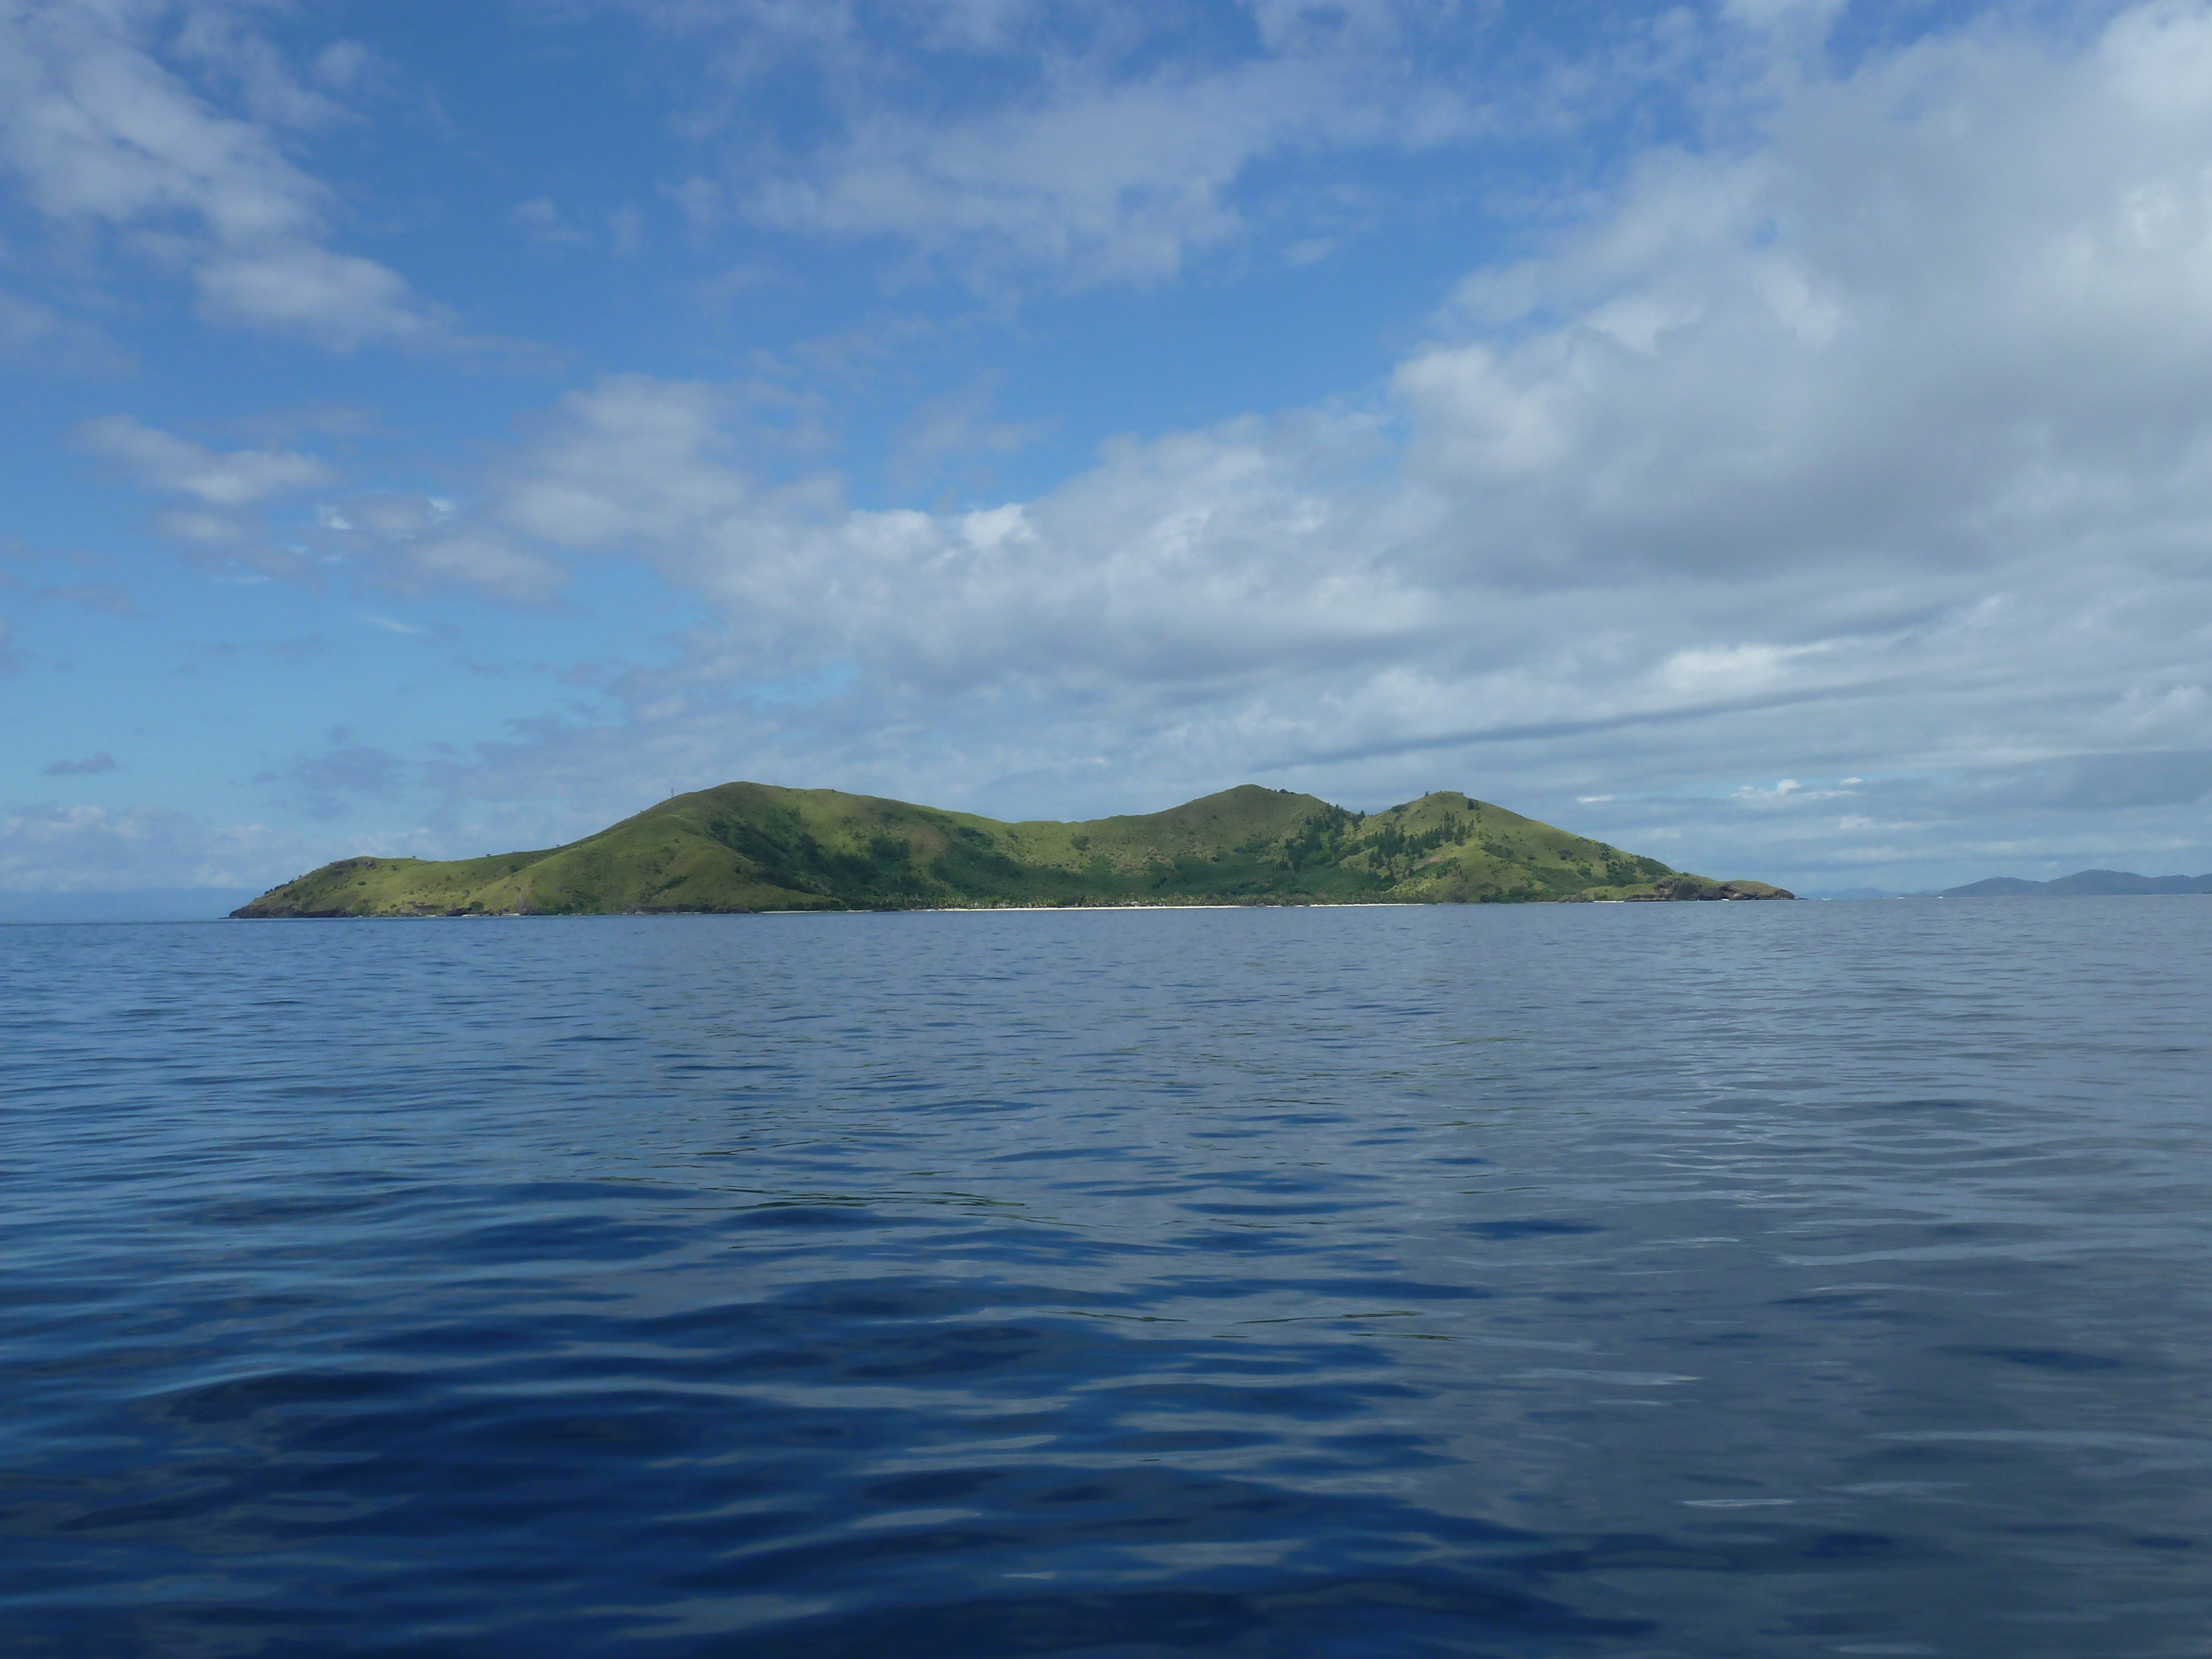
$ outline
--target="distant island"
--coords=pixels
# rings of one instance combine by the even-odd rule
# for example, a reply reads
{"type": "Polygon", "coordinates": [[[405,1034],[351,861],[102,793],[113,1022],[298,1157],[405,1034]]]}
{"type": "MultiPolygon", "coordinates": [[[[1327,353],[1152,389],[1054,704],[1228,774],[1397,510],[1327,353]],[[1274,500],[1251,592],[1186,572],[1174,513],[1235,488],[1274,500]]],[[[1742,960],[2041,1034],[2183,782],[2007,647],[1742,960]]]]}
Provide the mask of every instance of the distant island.
{"type": "Polygon", "coordinates": [[[339,860],[280,886],[231,914],[237,918],[653,914],[817,910],[1338,902],[1456,902],[1791,899],[1790,891],[1754,881],[1711,881],[1453,792],[1434,793],[1373,815],[1348,811],[1310,795],[1245,785],[1159,812],[1079,823],[1007,822],[879,798],[736,782],[672,798],[583,840],[553,848],[448,861],[362,857],[339,860]]]}
{"type": "Polygon", "coordinates": [[[2046,882],[2006,877],[1991,878],[1927,896],[1948,898],[2114,896],[2179,894],[2212,894],[2212,875],[2148,877],[2121,871],[2090,869],[2046,882]]]}

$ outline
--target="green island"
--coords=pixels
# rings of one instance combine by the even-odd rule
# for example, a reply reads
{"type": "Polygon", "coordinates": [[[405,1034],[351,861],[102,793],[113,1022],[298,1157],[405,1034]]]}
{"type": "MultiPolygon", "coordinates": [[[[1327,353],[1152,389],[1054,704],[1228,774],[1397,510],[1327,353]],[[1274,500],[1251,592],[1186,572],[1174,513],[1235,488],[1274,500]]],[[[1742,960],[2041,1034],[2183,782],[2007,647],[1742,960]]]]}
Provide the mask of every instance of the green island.
{"type": "Polygon", "coordinates": [[[1245,785],[1155,813],[1077,823],[1010,822],[838,791],[734,782],[672,798],[596,834],[559,848],[449,861],[366,857],[341,860],[280,886],[232,914],[238,918],[655,914],[812,910],[1358,902],[1455,902],[1789,899],[1793,894],[1760,882],[1708,880],[1453,792],[1433,793],[1376,814],[1353,812],[1306,794],[1245,785]]]}

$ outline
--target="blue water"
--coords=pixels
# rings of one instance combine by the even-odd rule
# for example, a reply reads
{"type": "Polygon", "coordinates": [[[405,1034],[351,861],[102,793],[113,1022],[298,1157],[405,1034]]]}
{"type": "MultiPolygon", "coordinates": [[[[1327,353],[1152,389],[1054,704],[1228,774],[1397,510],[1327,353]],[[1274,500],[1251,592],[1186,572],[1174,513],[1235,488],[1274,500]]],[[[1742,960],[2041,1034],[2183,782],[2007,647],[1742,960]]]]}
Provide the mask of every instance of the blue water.
{"type": "Polygon", "coordinates": [[[2203,1655],[2212,1608],[2212,899],[2018,902],[1326,909],[6,927],[0,948],[0,1651],[32,1655],[1409,1656],[2203,1655]]]}

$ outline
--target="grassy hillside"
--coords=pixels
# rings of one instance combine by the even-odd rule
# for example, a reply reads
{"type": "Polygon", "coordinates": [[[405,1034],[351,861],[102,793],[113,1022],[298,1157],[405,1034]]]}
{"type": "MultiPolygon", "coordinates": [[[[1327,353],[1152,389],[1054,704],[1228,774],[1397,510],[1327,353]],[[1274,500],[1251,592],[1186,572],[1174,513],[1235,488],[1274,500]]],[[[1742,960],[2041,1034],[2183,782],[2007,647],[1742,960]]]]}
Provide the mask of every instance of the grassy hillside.
{"type": "Polygon", "coordinates": [[[1715,884],[1455,793],[1433,793],[1372,816],[1349,812],[1311,796],[1245,785],[1158,813],[1078,823],[1008,823],[878,798],[738,782],[674,798],[564,848],[452,861],[359,858],[338,861],[277,888],[234,914],[240,917],[628,913],[1243,902],[1451,902],[1790,896],[1758,883],[1715,884]]]}

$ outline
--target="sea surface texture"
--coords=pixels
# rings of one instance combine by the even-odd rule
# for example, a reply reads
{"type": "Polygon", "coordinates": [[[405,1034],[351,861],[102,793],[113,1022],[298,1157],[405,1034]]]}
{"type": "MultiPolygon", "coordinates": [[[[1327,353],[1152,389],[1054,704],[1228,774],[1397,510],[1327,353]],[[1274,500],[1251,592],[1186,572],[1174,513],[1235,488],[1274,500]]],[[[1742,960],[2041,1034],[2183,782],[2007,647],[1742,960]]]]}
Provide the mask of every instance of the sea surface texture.
{"type": "Polygon", "coordinates": [[[2212,1588],[2212,898],[2091,901],[963,914],[6,927],[0,937],[0,1650],[12,1656],[743,1655],[751,1659],[1030,1656],[2203,1656],[2212,1588]]]}

